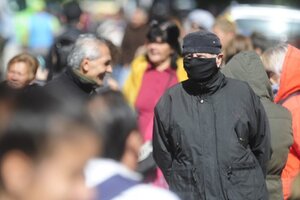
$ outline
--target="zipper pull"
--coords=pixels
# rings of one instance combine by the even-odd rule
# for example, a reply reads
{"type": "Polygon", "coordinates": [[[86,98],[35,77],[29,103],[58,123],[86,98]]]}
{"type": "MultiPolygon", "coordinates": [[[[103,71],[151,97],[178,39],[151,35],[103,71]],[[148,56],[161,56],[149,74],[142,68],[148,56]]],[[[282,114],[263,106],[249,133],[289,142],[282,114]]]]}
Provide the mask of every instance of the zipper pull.
{"type": "Polygon", "coordinates": [[[193,168],[192,171],[192,176],[195,183],[197,183],[196,170],[196,168],[193,168]]]}
{"type": "Polygon", "coordinates": [[[232,174],[232,170],[231,165],[229,168],[228,166],[227,173],[227,177],[229,181],[230,179],[232,174]]]}

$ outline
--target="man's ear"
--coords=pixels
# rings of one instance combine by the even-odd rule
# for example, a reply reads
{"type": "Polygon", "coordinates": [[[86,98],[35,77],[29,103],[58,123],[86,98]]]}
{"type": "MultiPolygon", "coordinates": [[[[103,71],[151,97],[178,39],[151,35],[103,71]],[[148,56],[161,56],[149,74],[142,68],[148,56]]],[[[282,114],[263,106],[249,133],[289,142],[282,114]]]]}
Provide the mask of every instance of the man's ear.
{"type": "Polygon", "coordinates": [[[216,63],[218,68],[220,68],[222,65],[223,58],[223,54],[221,53],[222,54],[218,54],[216,58],[216,63]]]}
{"type": "Polygon", "coordinates": [[[3,158],[1,167],[1,171],[0,171],[5,190],[9,193],[13,195],[17,195],[18,196],[23,194],[27,189],[29,184],[32,179],[33,168],[33,164],[32,160],[28,156],[21,152],[16,150],[17,151],[12,151],[7,153],[3,158]]]}
{"type": "Polygon", "coordinates": [[[90,63],[89,59],[85,58],[84,58],[81,64],[81,68],[80,66],[81,72],[83,72],[84,74],[87,73],[89,70],[89,61],[90,63]]]}

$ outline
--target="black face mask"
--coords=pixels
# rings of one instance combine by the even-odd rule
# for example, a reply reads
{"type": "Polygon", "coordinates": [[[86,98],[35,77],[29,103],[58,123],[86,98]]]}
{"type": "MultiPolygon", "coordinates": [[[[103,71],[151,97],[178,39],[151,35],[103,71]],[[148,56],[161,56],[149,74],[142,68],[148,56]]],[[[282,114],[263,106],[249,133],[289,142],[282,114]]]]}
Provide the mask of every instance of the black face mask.
{"type": "Polygon", "coordinates": [[[184,67],[186,71],[189,78],[190,79],[196,82],[197,82],[201,83],[206,82],[212,78],[218,71],[219,69],[217,66],[216,62],[216,58],[184,58],[184,67]]]}

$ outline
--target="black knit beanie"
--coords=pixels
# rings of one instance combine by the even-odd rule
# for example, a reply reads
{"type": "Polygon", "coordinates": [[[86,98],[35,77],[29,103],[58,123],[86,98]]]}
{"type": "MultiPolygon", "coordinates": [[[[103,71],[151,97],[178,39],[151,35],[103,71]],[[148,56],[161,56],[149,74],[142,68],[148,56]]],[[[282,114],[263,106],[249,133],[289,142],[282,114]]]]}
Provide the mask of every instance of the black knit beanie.
{"type": "Polygon", "coordinates": [[[199,31],[190,33],[183,38],[183,54],[196,53],[205,53],[218,54],[221,52],[221,48],[222,48],[220,40],[215,34],[208,31],[199,31]]]}

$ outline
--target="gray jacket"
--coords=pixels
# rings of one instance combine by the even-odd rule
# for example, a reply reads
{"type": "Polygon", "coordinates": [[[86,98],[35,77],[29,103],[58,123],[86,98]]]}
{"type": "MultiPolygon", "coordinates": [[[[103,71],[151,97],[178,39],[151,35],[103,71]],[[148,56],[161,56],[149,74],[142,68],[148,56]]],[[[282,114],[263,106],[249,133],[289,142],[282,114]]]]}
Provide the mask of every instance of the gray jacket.
{"type": "Polygon", "coordinates": [[[182,82],[167,90],[160,100],[155,109],[153,144],[153,153],[155,161],[162,170],[171,190],[175,192],[184,200],[267,200],[267,190],[265,183],[266,164],[270,157],[270,140],[268,120],[263,107],[259,99],[252,90],[247,83],[225,77],[222,73],[218,72],[205,86],[194,83],[190,80],[182,82]]]}

